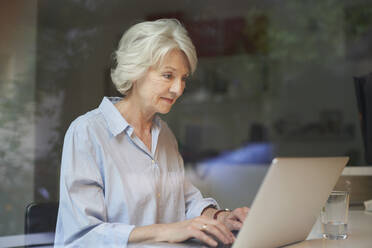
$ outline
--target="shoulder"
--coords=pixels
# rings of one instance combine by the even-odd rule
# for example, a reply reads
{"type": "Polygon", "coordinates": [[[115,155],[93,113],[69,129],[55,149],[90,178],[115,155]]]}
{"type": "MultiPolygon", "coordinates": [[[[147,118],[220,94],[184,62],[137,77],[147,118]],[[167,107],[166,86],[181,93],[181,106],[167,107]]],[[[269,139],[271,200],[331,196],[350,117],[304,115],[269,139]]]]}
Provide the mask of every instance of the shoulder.
{"type": "Polygon", "coordinates": [[[102,121],[102,115],[100,111],[99,112],[97,108],[93,110],[88,112],[78,117],[74,120],[73,120],[68,129],[66,133],[66,137],[73,136],[82,138],[86,138],[93,134],[94,132],[102,121]]]}
{"type": "MultiPolygon", "coordinates": [[[[86,177],[99,178],[99,174],[102,174],[101,164],[99,162],[101,157],[100,148],[101,145],[97,139],[97,131],[96,124],[99,119],[99,113],[95,110],[90,111],[85,114],[78,117],[71,123],[66,133],[64,140],[62,153],[61,168],[65,173],[73,173],[78,177],[82,176],[86,177]]],[[[70,182],[75,177],[71,176],[68,180],[70,182]]],[[[72,174],[66,174],[67,176],[72,174]]]]}

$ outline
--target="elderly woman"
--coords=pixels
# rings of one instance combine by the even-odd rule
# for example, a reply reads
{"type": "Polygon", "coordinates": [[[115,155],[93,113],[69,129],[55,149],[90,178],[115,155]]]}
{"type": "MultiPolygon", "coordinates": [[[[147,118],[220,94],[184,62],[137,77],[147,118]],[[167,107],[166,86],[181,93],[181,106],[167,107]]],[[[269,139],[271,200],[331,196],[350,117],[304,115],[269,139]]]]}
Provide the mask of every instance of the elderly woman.
{"type": "Polygon", "coordinates": [[[160,241],[169,242],[181,242],[191,238],[196,238],[209,245],[216,246],[218,241],[225,243],[233,243],[234,237],[230,230],[239,230],[249,208],[239,208],[232,211],[219,210],[217,202],[210,198],[203,198],[199,190],[186,179],[184,173],[183,161],[179,153],[176,140],[168,126],[156,113],[166,114],[183,92],[188,78],[196,69],[197,59],[195,49],[186,31],[176,19],[162,19],[152,22],[144,22],[133,26],[123,35],[116,53],[117,67],[112,70],[111,77],[117,89],[125,97],[121,98],[104,98],[98,108],[76,119],[69,128],[65,137],[62,158],[60,186],[60,202],[55,241],[56,245],[85,247],[126,246],[128,242],[160,241]]]}

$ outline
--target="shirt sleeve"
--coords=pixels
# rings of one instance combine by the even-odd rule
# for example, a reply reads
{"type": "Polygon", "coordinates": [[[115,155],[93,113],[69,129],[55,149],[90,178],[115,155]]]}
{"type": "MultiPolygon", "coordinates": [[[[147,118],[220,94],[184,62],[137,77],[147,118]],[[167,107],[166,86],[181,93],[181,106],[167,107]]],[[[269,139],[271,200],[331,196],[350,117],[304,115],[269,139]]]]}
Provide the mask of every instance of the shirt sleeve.
{"type": "MultiPolygon", "coordinates": [[[[199,189],[198,189],[189,181],[187,177],[185,177],[184,182],[185,204],[186,204],[185,208],[186,214],[186,219],[189,219],[194,218],[200,216],[202,212],[207,206],[212,205],[216,206],[216,208],[220,208],[217,202],[212,198],[204,198],[201,193],[199,189]]],[[[180,160],[182,160],[182,158],[180,155],[180,160]]]]}
{"type": "Polygon", "coordinates": [[[67,132],[65,137],[62,156],[60,183],[60,200],[57,224],[55,238],[55,247],[126,247],[130,233],[135,226],[122,223],[109,223],[108,221],[104,195],[104,184],[99,163],[100,158],[89,136],[88,127],[84,127],[78,126],[73,123],[67,132]]]}

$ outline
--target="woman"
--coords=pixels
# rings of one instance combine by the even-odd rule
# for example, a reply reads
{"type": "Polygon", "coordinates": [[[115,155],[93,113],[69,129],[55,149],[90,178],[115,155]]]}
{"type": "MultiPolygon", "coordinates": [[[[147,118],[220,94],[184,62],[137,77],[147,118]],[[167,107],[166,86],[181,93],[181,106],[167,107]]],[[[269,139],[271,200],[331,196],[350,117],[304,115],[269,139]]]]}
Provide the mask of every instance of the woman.
{"type": "Polygon", "coordinates": [[[176,140],[168,126],[156,114],[167,114],[175,102],[182,94],[188,77],[195,71],[197,60],[195,49],[186,31],[177,20],[163,19],[152,22],[144,22],[133,26],[123,35],[116,53],[117,67],[110,73],[117,90],[123,94],[124,98],[104,98],[98,108],[76,119],[69,128],[65,137],[62,158],[60,188],[60,202],[55,241],[56,245],[89,247],[110,246],[125,246],[129,242],[157,241],[174,242],[181,242],[191,238],[196,238],[212,246],[216,246],[218,240],[224,243],[233,243],[234,237],[230,230],[239,230],[249,209],[239,208],[231,212],[218,209],[217,203],[212,198],[203,198],[201,194],[184,176],[183,160],[179,154],[176,140]]]}

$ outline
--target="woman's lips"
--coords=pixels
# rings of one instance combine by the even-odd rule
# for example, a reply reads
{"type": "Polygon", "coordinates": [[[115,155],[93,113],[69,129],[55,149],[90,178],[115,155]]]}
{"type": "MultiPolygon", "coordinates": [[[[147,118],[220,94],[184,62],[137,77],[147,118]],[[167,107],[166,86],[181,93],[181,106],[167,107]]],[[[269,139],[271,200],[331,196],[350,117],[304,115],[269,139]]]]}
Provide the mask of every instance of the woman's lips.
{"type": "Polygon", "coordinates": [[[170,104],[171,104],[175,101],[172,99],[163,97],[160,99],[162,99],[169,103],[170,104]]]}

